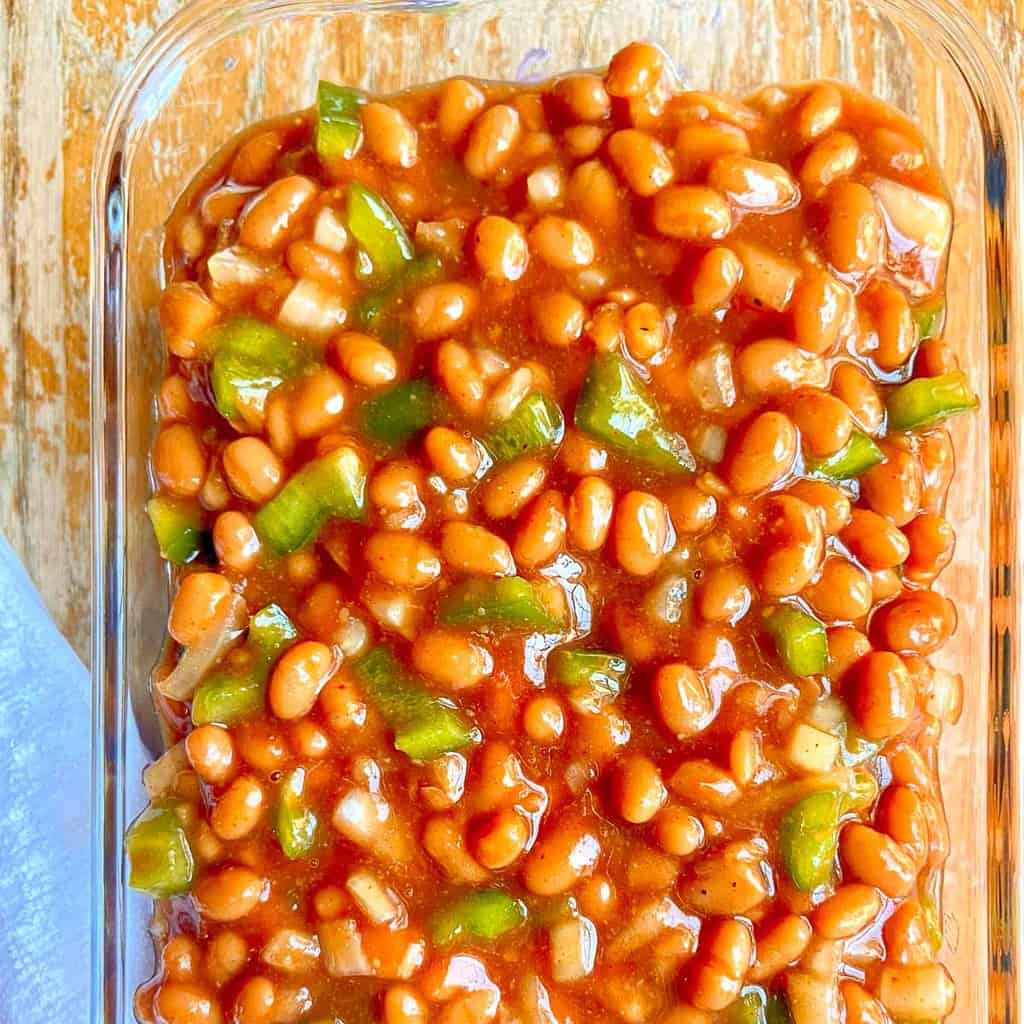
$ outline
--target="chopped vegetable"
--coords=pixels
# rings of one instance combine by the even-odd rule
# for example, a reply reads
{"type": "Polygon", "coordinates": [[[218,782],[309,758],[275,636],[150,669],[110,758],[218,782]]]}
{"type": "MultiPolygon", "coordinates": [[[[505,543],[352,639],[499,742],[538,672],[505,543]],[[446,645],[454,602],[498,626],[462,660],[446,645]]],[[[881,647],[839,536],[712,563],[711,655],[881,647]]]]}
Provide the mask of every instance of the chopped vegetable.
{"type": "Polygon", "coordinates": [[[891,430],[902,431],[931,426],[955,414],[976,409],[978,405],[978,399],[970,388],[966,375],[960,370],[939,376],[913,379],[896,387],[889,393],[887,401],[888,421],[891,430]]]}
{"type": "Polygon", "coordinates": [[[358,151],[362,138],[362,124],[360,108],[365,102],[364,96],[356,90],[321,80],[318,84],[315,132],[315,146],[318,156],[325,160],[349,159],[358,151]]]}
{"type": "Polygon", "coordinates": [[[835,480],[844,480],[858,477],[869,469],[885,460],[884,453],[871,437],[855,429],[846,445],[838,452],[826,458],[818,460],[807,460],[807,470],[809,475],[826,477],[835,480]]]}
{"type": "Polygon", "coordinates": [[[575,409],[575,423],[578,428],[617,449],[621,454],[667,472],[693,471],[695,464],[684,437],[667,429],[654,400],[641,380],[619,355],[608,354],[595,357],[586,378],[575,409]]]}
{"type": "Polygon", "coordinates": [[[360,412],[362,429],[369,436],[393,449],[401,447],[417,433],[436,422],[444,405],[442,397],[433,385],[426,379],[416,379],[400,383],[363,403],[360,412]]]}
{"type": "Polygon", "coordinates": [[[262,609],[251,617],[247,644],[250,657],[244,669],[223,669],[206,678],[196,690],[192,701],[191,716],[195,726],[212,723],[230,726],[255,714],[265,706],[265,689],[270,670],[277,657],[298,638],[298,632],[286,614],[274,603],[262,609]]]}
{"type": "Polygon", "coordinates": [[[923,341],[942,336],[946,313],[946,303],[944,297],[940,296],[913,308],[912,315],[916,326],[919,340],[923,341]]]}
{"type": "Polygon", "coordinates": [[[789,605],[779,605],[769,611],[765,619],[768,630],[774,638],[778,655],[789,670],[798,676],[809,676],[825,673],[828,665],[828,647],[826,630],[822,623],[809,614],[789,605]]]}
{"type": "Polygon", "coordinates": [[[318,822],[317,814],[309,805],[305,795],[305,771],[302,767],[294,769],[286,775],[281,785],[274,822],[274,827],[283,852],[290,859],[299,859],[308,855],[314,847],[318,822]]]}
{"type": "Polygon", "coordinates": [[[147,503],[147,511],[163,558],[177,565],[187,564],[197,557],[202,547],[202,520],[200,507],[194,502],[158,494],[147,503]]]}
{"type": "Polygon", "coordinates": [[[563,623],[545,607],[532,584],[519,576],[490,580],[469,580],[452,588],[441,601],[437,613],[438,622],[448,625],[471,625],[484,629],[505,628],[541,631],[554,631],[562,628],[563,623]]]}
{"type": "Polygon", "coordinates": [[[497,464],[531,452],[542,450],[559,444],[564,436],[564,418],[558,405],[542,392],[533,392],[523,399],[508,418],[496,425],[482,441],[497,464]]]}
{"type": "Polygon", "coordinates": [[[292,553],[313,541],[329,518],[360,520],[365,510],[366,468],[356,449],[344,445],[308,463],[290,478],[278,494],[259,510],[253,518],[253,524],[264,543],[273,555],[282,556],[292,553]]]}
{"type": "Polygon", "coordinates": [[[407,676],[392,652],[387,647],[377,646],[353,665],[353,673],[362,684],[372,702],[395,734],[395,747],[414,761],[429,761],[445,753],[461,750],[479,739],[479,732],[461,710],[449,700],[432,695],[417,681],[407,676]]]}
{"type": "Polygon", "coordinates": [[[493,941],[525,923],[528,914],[523,902],[498,889],[483,889],[469,892],[435,915],[432,924],[432,932],[435,943],[442,946],[449,946],[461,939],[468,940],[493,941]]]}
{"type": "Polygon", "coordinates": [[[558,649],[549,656],[549,665],[553,680],[569,689],[587,689],[610,700],[617,699],[629,674],[629,663],[620,655],[606,652],[574,649],[558,649]]]}
{"type": "Polygon", "coordinates": [[[799,891],[810,892],[831,880],[838,841],[839,821],[843,805],[843,795],[833,789],[814,793],[802,799],[787,811],[780,824],[780,845],[783,862],[793,883],[799,891]]]}
{"type": "Polygon", "coordinates": [[[377,333],[387,335],[387,323],[403,300],[412,290],[432,282],[441,276],[444,268],[441,260],[435,254],[427,253],[416,257],[399,269],[385,286],[365,296],[356,307],[355,316],[364,328],[373,329],[377,333]]]}
{"type": "Polygon", "coordinates": [[[190,890],[193,877],[194,862],[187,836],[173,802],[150,805],[133,823],[127,832],[125,843],[129,866],[129,886],[157,898],[184,894],[190,890]]]}
{"type": "Polygon", "coordinates": [[[729,1010],[728,1017],[729,1024],[766,1024],[766,1009],[767,997],[765,992],[760,986],[748,986],[742,992],[739,998],[729,1010]]]}
{"type": "Polygon", "coordinates": [[[370,259],[375,273],[388,279],[414,258],[413,246],[403,226],[395,213],[383,198],[361,184],[352,183],[347,186],[348,209],[347,220],[348,229],[370,259]]]}
{"type": "Polygon", "coordinates": [[[792,1018],[786,998],[782,993],[772,993],[768,998],[765,1008],[765,1024],[792,1024],[792,1018]]]}
{"type": "Polygon", "coordinates": [[[262,417],[267,396],[274,388],[298,374],[309,360],[297,341],[275,327],[250,317],[239,317],[212,328],[203,345],[214,352],[210,379],[218,412],[229,420],[248,420],[251,416],[262,417]]]}

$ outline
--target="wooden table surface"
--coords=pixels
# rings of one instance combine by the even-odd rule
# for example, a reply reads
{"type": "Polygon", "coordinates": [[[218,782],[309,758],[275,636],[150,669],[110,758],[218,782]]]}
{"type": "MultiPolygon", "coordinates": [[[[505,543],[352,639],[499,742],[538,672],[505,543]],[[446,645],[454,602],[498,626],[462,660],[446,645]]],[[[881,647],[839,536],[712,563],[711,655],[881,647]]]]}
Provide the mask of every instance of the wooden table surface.
{"type": "MultiPolygon", "coordinates": [[[[59,625],[81,656],[87,661],[90,623],[90,515],[88,365],[88,234],[90,165],[98,126],[118,80],[153,30],[183,4],[178,0],[6,0],[0,7],[0,530],[21,557],[59,625]]],[[[1004,56],[1019,91],[1024,96],[1024,0],[961,0],[1004,56]]]]}

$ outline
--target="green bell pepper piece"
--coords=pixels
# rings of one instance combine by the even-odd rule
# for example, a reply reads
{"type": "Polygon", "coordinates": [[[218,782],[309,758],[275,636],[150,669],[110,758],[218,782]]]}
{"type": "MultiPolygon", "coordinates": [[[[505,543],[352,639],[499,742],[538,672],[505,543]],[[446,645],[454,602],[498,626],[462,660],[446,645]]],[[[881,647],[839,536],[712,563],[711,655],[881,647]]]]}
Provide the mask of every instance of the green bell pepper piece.
{"type": "Polygon", "coordinates": [[[657,404],[642,381],[621,357],[615,354],[605,354],[594,358],[584,383],[575,410],[575,423],[580,430],[606,443],[628,458],[667,472],[688,472],[694,470],[695,463],[684,438],[666,427],[657,404]]]}
{"type": "Polygon", "coordinates": [[[891,430],[904,431],[931,426],[955,414],[973,410],[978,407],[978,399],[970,388],[965,372],[957,370],[940,376],[916,378],[894,388],[887,397],[888,426],[891,430]]]}
{"type": "Polygon", "coordinates": [[[780,824],[780,846],[783,862],[793,883],[799,891],[810,892],[828,882],[832,875],[838,842],[839,822],[843,807],[843,795],[837,791],[827,790],[811,794],[799,801],[785,813],[780,824]]]}
{"type": "Polygon", "coordinates": [[[291,477],[280,491],[254,515],[253,524],[262,540],[273,555],[282,556],[292,553],[313,541],[329,518],[360,520],[365,510],[367,472],[362,460],[354,448],[342,446],[308,463],[291,477]]]}
{"type": "Polygon", "coordinates": [[[403,225],[386,201],[378,194],[357,183],[350,183],[347,187],[347,224],[349,231],[369,257],[376,273],[388,279],[414,258],[413,246],[403,225]]]}
{"type": "Polygon", "coordinates": [[[185,830],[172,802],[151,805],[139,815],[127,831],[125,845],[129,863],[129,886],[157,898],[173,896],[189,892],[192,883],[194,867],[193,857],[185,830]]]}
{"type": "Polygon", "coordinates": [[[146,507],[159,546],[161,557],[177,565],[186,565],[198,556],[202,545],[202,513],[196,502],[158,494],[149,500],[146,507]]]}
{"type": "Polygon", "coordinates": [[[782,993],[771,993],[768,998],[765,1008],[765,1024],[792,1024],[792,1018],[787,1000],[782,993]]]}
{"type": "Polygon", "coordinates": [[[748,986],[743,989],[739,997],[728,1010],[728,1024],[765,1024],[766,1016],[765,1012],[767,999],[764,989],[759,986],[748,986]]]}
{"type": "Polygon", "coordinates": [[[416,379],[403,382],[365,401],[360,410],[360,419],[363,432],[391,449],[400,448],[417,433],[437,422],[444,404],[442,397],[435,387],[426,379],[416,379]]]}
{"type": "Polygon", "coordinates": [[[191,712],[193,724],[197,726],[212,723],[231,726],[259,712],[265,705],[265,690],[271,667],[278,656],[299,637],[298,631],[280,607],[272,603],[250,617],[247,645],[251,656],[246,671],[217,670],[200,683],[193,697],[191,712]]]}
{"type": "Polygon", "coordinates": [[[845,446],[838,452],[826,458],[807,461],[807,470],[810,475],[829,478],[835,480],[844,480],[858,477],[871,468],[885,461],[884,453],[871,437],[860,431],[854,430],[845,446]]]}
{"type": "Polygon", "coordinates": [[[444,266],[439,257],[432,253],[417,256],[403,266],[385,286],[365,296],[357,305],[355,311],[356,318],[363,327],[374,331],[378,334],[387,334],[389,324],[405,297],[413,290],[437,280],[443,274],[444,266]]]}
{"type": "Polygon", "coordinates": [[[765,619],[768,630],[775,642],[777,653],[789,671],[802,677],[826,673],[828,665],[828,652],[827,635],[824,625],[811,615],[789,605],[779,605],[769,611],[765,619]]]}
{"type": "Polygon", "coordinates": [[[548,663],[553,681],[570,689],[587,689],[609,700],[616,700],[620,694],[628,676],[630,667],[628,661],[620,655],[606,652],[575,649],[557,649],[549,656],[548,663]]]}
{"type": "Polygon", "coordinates": [[[238,317],[210,329],[212,336],[203,342],[213,353],[210,379],[217,409],[227,420],[236,420],[246,409],[262,415],[268,393],[285,381],[297,375],[308,362],[307,354],[297,341],[275,327],[251,317],[238,317]]]}
{"type": "Polygon", "coordinates": [[[497,579],[480,579],[470,580],[452,587],[442,599],[437,609],[437,621],[447,625],[469,625],[484,629],[508,628],[535,631],[559,631],[565,625],[547,610],[530,582],[520,577],[505,577],[497,579]]]}
{"type": "Polygon", "coordinates": [[[378,645],[353,665],[353,672],[364,687],[369,698],[395,734],[395,748],[415,761],[429,761],[445,753],[458,751],[480,739],[479,731],[456,705],[446,699],[431,694],[417,681],[407,676],[389,648],[378,645]]]}
{"type": "Polygon", "coordinates": [[[916,326],[919,342],[941,336],[944,327],[946,312],[946,303],[944,297],[938,297],[912,309],[912,316],[916,326]]]}
{"type": "Polygon", "coordinates": [[[356,154],[362,141],[362,125],[360,108],[365,102],[365,97],[356,90],[320,80],[317,91],[316,119],[314,133],[314,143],[317,154],[323,160],[349,159],[356,154]]]}
{"type": "Polygon", "coordinates": [[[302,767],[294,769],[286,775],[281,784],[274,821],[274,827],[283,852],[290,860],[301,859],[310,853],[315,843],[318,816],[305,799],[305,771],[302,767]]]}
{"type": "Polygon", "coordinates": [[[434,942],[440,946],[449,946],[461,939],[491,942],[524,924],[527,919],[527,910],[523,902],[498,889],[482,889],[469,892],[433,916],[431,927],[434,942]]]}
{"type": "Polygon", "coordinates": [[[546,395],[541,392],[533,392],[522,400],[509,417],[493,428],[482,442],[496,463],[505,462],[521,455],[555,446],[560,443],[564,435],[564,419],[560,408],[546,395]]]}

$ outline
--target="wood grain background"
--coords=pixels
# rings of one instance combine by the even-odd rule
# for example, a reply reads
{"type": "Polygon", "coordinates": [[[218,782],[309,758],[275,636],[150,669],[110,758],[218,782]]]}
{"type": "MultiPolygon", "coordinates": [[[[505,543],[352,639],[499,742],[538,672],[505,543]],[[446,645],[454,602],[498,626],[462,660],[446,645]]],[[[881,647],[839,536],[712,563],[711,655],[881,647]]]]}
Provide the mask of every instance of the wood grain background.
{"type": "MultiPolygon", "coordinates": [[[[88,661],[90,565],[88,389],[88,235],[90,166],[97,130],[116,83],[152,31],[182,6],[180,0],[0,0],[0,530],[23,560],[58,623],[80,655],[88,661]]],[[[1019,91],[1024,95],[1024,0],[961,0],[1004,56],[1019,91]]]]}

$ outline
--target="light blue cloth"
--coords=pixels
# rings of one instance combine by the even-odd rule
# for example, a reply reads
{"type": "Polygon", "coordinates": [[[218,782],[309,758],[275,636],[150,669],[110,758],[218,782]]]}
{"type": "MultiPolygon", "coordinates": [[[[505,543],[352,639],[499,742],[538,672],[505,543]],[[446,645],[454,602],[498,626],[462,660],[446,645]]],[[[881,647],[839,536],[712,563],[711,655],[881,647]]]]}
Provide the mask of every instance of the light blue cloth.
{"type": "Polygon", "coordinates": [[[90,683],[86,670],[52,622],[33,585],[5,540],[0,536],[0,1022],[18,1024],[65,1024],[88,1021],[90,969],[90,683]]]}

